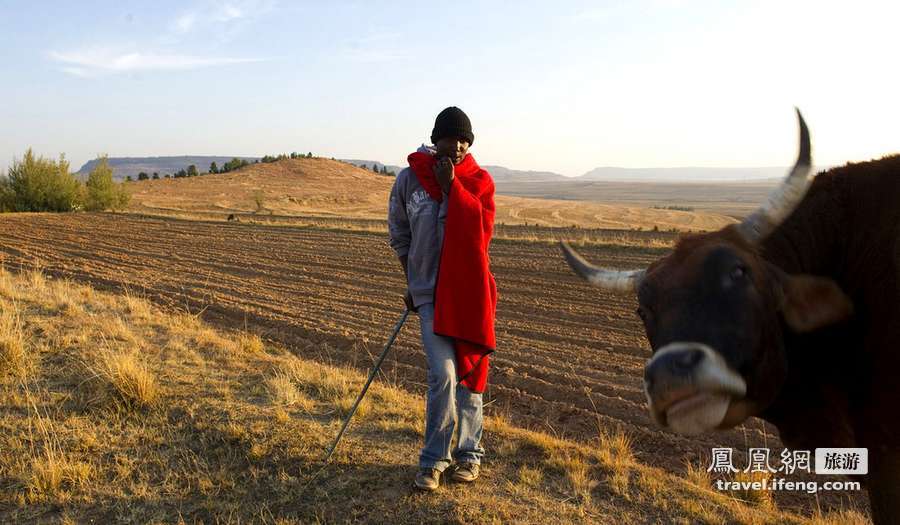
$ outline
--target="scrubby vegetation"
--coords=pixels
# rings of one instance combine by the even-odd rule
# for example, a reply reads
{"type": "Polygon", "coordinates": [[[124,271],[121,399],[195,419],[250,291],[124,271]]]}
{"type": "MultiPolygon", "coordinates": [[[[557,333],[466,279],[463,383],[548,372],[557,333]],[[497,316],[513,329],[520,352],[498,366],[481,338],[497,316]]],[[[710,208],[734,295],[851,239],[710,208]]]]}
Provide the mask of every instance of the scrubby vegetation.
{"type": "Polygon", "coordinates": [[[82,202],[82,186],[69,171],[69,164],[61,154],[58,161],[37,156],[29,148],[21,160],[15,159],[5,178],[0,180],[0,211],[33,212],[44,211],[61,212],[75,210],[82,202]]]}
{"type": "Polygon", "coordinates": [[[667,210],[680,211],[691,212],[696,211],[694,207],[687,206],[669,205],[659,206],[652,206],[651,209],[658,209],[667,210]]]}
{"type": "Polygon", "coordinates": [[[114,182],[112,175],[112,170],[109,166],[107,158],[102,155],[99,162],[89,174],[85,186],[84,209],[88,211],[101,211],[109,209],[116,210],[124,209],[128,204],[130,197],[121,184],[114,182]]]}
{"type": "Polygon", "coordinates": [[[113,181],[112,172],[105,157],[101,157],[99,162],[90,173],[84,185],[69,172],[69,164],[61,154],[58,160],[47,159],[36,155],[29,148],[21,160],[16,159],[8,170],[7,177],[0,177],[0,212],[64,212],[82,209],[91,211],[114,210],[125,208],[129,201],[129,196],[120,184],[113,181]]]}

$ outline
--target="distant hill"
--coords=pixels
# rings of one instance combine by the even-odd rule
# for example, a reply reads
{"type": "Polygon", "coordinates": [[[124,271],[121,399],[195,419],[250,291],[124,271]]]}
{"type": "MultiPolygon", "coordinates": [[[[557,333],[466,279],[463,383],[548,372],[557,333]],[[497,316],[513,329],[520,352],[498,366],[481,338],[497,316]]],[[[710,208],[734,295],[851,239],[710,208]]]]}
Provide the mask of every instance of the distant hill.
{"type": "Polygon", "coordinates": [[[182,212],[259,213],[285,215],[309,214],[316,215],[341,215],[357,217],[383,217],[387,208],[388,195],[394,179],[355,167],[347,163],[323,158],[302,158],[255,164],[227,173],[175,179],[150,180],[126,183],[132,198],[130,209],[143,212],[182,212]]]}
{"type": "MultiPolygon", "coordinates": [[[[340,217],[383,221],[387,213],[387,205],[394,178],[376,174],[370,169],[362,169],[352,163],[322,158],[301,158],[254,164],[225,174],[212,174],[186,178],[139,181],[125,183],[132,198],[129,210],[140,213],[166,214],[192,218],[224,218],[231,214],[241,217],[276,216],[281,219],[303,216],[340,217]]],[[[568,227],[574,225],[593,228],[682,230],[712,230],[735,221],[721,214],[655,207],[656,202],[637,205],[621,205],[617,203],[579,202],[505,195],[498,190],[495,219],[498,224],[568,227]]],[[[510,183],[516,185],[539,187],[538,194],[568,185],[545,182],[510,183]]]]}
{"type": "MultiPolygon", "coordinates": [[[[162,178],[164,174],[172,174],[193,164],[201,172],[206,172],[212,162],[216,162],[219,167],[236,157],[251,162],[255,161],[258,157],[238,156],[164,156],[160,157],[110,157],[108,161],[113,170],[113,178],[123,180],[129,175],[135,180],[140,172],[144,172],[151,176],[156,171],[162,178]]],[[[85,177],[94,167],[99,162],[95,159],[84,164],[75,175],[85,177]]]]}
{"type": "Polygon", "coordinates": [[[482,167],[489,172],[494,180],[499,184],[506,182],[551,182],[569,180],[567,177],[553,172],[531,171],[515,170],[500,166],[492,165],[482,167]]]}
{"type": "Polygon", "coordinates": [[[682,183],[686,182],[725,181],[731,182],[778,178],[783,177],[790,169],[785,167],[726,168],[690,167],[662,168],[640,168],[598,167],[580,176],[569,180],[593,181],[640,182],[667,182],[682,183]]]}
{"type": "Polygon", "coordinates": [[[376,165],[379,170],[383,167],[387,166],[386,167],[388,171],[392,171],[396,174],[400,172],[405,166],[387,165],[382,163],[378,161],[357,159],[337,159],[357,166],[365,165],[367,169],[371,170],[373,164],[376,165]]]}

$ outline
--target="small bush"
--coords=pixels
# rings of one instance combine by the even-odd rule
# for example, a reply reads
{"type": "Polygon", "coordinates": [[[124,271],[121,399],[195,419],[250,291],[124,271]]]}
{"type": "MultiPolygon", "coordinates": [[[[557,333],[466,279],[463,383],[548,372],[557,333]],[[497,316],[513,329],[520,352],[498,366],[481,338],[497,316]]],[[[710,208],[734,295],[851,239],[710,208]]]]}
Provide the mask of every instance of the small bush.
{"type": "Polygon", "coordinates": [[[69,164],[63,155],[56,161],[35,156],[29,148],[21,161],[15,159],[5,179],[0,180],[0,211],[31,212],[61,212],[70,211],[77,208],[81,199],[81,185],[69,172],[69,164]]]}
{"type": "Polygon", "coordinates": [[[89,211],[117,210],[125,208],[130,200],[130,196],[125,190],[122,184],[114,182],[111,169],[106,156],[102,156],[94,168],[90,173],[86,184],[85,209],[89,211]]]}

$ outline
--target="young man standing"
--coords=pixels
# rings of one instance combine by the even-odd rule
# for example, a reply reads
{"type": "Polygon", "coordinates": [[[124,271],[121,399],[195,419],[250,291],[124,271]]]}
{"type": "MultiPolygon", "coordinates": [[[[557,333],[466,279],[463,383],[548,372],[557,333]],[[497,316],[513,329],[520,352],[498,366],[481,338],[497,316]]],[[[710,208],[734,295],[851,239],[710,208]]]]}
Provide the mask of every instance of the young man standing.
{"type": "Polygon", "coordinates": [[[437,116],[431,136],[433,147],[423,146],[407,157],[410,165],[398,174],[391,192],[389,210],[390,243],[401,262],[408,286],[404,300],[409,310],[419,312],[421,336],[428,367],[427,383],[425,442],[420,454],[415,487],[430,491],[438,487],[442,473],[456,461],[450,478],[458,482],[472,482],[477,478],[484,450],[480,444],[483,425],[482,394],[486,385],[489,355],[495,349],[494,320],[497,297],[495,281],[489,269],[488,249],[494,222],[494,184],[489,174],[479,167],[468,150],[475,139],[469,118],[458,107],[447,107],[437,116]],[[450,450],[455,431],[456,447],[450,450]]]}

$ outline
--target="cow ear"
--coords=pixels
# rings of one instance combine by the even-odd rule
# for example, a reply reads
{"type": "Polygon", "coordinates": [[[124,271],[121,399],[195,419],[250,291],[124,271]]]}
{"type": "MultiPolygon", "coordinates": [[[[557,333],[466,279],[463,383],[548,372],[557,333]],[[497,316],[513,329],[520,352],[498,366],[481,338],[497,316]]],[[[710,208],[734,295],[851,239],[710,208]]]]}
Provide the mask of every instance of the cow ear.
{"type": "Polygon", "coordinates": [[[826,278],[802,274],[798,275],[788,275],[781,273],[779,280],[781,285],[780,304],[782,313],[787,324],[795,331],[800,333],[812,331],[848,318],[853,314],[853,303],[833,280],[826,278]]]}

